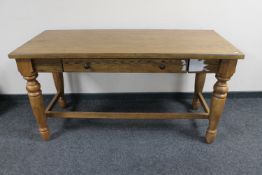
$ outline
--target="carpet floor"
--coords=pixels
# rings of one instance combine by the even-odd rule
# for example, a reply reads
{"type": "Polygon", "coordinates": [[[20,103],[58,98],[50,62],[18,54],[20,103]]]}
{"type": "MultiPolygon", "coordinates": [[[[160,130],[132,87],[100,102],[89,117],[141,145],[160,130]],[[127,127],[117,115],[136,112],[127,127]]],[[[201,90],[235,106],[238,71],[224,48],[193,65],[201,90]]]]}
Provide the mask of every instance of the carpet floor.
{"type": "MultiPolygon", "coordinates": [[[[93,119],[67,119],[49,118],[48,123],[52,134],[49,142],[42,141],[39,135],[36,123],[31,111],[28,100],[25,96],[1,98],[0,107],[0,175],[27,175],[31,174],[46,175],[58,174],[69,175],[79,175],[83,174],[98,175],[164,175],[179,174],[236,175],[258,175],[262,173],[262,97],[245,95],[239,96],[229,95],[223,115],[220,122],[218,135],[216,140],[213,144],[209,145],[204,142],[204,136],[208,124],[207,120],[115,120],[93,119]]],[[[78,95],[66,96],[69,106],[66,110],[101,111],[139,111],[144,112],[169,111],[190,111],[191,95],[157,94],[119,94],[117,95],[78,95]]],[[[50,100],[50,96],[45,96],[45,104],[50,100]]]]}

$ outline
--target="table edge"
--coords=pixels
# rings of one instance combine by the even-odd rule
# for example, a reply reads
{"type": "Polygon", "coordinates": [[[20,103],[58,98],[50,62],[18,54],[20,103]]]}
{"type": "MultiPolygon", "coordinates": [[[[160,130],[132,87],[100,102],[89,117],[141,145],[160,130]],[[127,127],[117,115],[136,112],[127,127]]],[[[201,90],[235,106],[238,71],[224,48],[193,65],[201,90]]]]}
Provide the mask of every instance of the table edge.
{"type": "Polygon", "coordinates": [[[11,59],[61,59],[65,58],[80,59],[88,59],[92,58],[97,59],[147,59],[145,58],[152,59],[244,59],[245,55],[241,52],[237,54],[199,54],[177,53],[173,54],[157,53],[109,53],[99,53],[79,54],[71,53],[63,54],[64,53],[56,54],[13,54],[12,52],[7,56],[11,59]]]}

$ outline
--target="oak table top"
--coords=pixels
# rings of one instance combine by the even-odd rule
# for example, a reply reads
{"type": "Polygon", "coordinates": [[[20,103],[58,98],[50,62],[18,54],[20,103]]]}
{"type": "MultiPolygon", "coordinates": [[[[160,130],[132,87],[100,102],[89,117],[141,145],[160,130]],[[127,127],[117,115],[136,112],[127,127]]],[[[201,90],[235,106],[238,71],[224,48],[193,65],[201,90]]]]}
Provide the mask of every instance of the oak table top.
{"type": "Polygon", "coordinates": [[[31,59],[76,58],[151,58],[166,58],[179,59],[183,58],[200,59],[240,59],[244,58],[243,53],[236,48],[213,30],[161,30],[151,29],[153,30],[142,29],[130,30],[101,29],[97,30],[48,30],[43,32],[9,54],[10,58],[20,59],[27,58],[31,59]]]}

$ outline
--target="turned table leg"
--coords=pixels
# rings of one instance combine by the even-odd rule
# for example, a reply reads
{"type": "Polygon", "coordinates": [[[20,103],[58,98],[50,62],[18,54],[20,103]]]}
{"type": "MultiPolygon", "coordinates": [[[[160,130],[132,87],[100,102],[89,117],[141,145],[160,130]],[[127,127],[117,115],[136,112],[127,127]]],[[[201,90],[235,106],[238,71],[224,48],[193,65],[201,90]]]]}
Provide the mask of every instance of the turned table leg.
{"type": "Polygon", "coordinates": [[[49,140],[49,132],[48,127],[46,121],[46,117],[44,111],[44,107],[42,95],[39,82],[36,80],[37,74],[33,74],[30,76],[24,76],[24,79],[27,80],[26,88],[28,92],[28,95],[32,109],[34,115],[36,119],[39,126],[39,131],[41,135],[41,137],[45,140],[49,140]]]}
{"type": "Polygon", "coordinates": [[[53,73],[53,77],[56,89],[58,94],[59,94],[58,103],[60,107],[65,108],[66,106],[66,101],[64,95],[64,86],[63,73],[61,72],[53,72],[52,75],[53,73]]]}
{"type": "Polygon", "coordinates": [[[206,141],[207,143],[211,143],[215,140],[217,133],[217,129],[219,121],[220,118],[224,109],[224,107],[227,95],[228,89],[227,82],[231,77],[235,71],[235,69],[237,61],[233,60],[222,60],[219,67],[218,71],[216,75],[217,82],[215,83],[212,97],[211,102],[209,120],[209,126],[206,133],[206,141]]]}
{"type": "Polygon", "coordinates": [[[206,73],[202,72],[198,72],[200,73],[196,73],[195,78],[195,82],[194,95],[192,103],[192,108],[195,110],[199,108],[200,104],[199,97],[198,98],[198,93],[200,92],[202,93],[205,82],[206,77],[206,73]]]}
{"type": "Polygon", "coordinates": [[[34,71],[31,60],[25,60],[27,59],[23,60],[17,60],[17,63],[18,69],[26,81],[27,81],[26,86],[27,91],[32,110],[39,127],[39,131],[43,140],[49,140],[49,130],[46,121],[46,116],[44,110],[44,105],[43,100],[40,83],[36,80],[38,74],[34,71]]]}

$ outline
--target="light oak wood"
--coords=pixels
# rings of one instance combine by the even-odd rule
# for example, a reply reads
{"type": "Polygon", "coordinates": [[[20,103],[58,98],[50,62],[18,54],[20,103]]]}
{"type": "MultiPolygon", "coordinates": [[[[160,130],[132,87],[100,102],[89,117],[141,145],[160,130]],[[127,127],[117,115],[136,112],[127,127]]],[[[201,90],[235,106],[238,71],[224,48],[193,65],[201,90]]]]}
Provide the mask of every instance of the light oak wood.
{"type": "MultiPolygon", "coordinates": [[[[185,113],[178,113],[174,112],[170,113],[165,113],[161,112],[157,113],[134,112],[70,112],[72,111],[62,112],[52,111],[52,110],[59,98],[59,94],[56,94],[52,99],[48,105],[45,111],[46,116],[48,117],[69,118],[94,118],[115,119],[208,119],[210,113],[206,112],[185,113]]],[[[209,111],[208,107],[206,104],[205,99],[200,99],[204,102],[200,104],[204,104],[207,106],[202,106],[205,110],[209,111]]]]}
{"type": "Polygon", "coordinates": [[[112,73],[119,72],[126,72],[133,73],[131,72],[142,73],[183,73],[187,72],[187,66],[188,64],[186,59],[179,60],[163,59],[153,59],[155,60],[149,59],[105,59],[63,59],[63,65],[64,71],[69,72],[114,72],[112,73]]]}
{"type": "Polygon", "coordinates": [[[62,61],[61,59],[38,59],[34,60],[34,58],[32,61],[35,71],[40,72],[63,72],[63,68],[62,61]]]}
{"type": "Polygon", "coordinates": [[[41,59],[42,58],[50,59],[57,58],[68,58],[72,59],[79,58],[117,58],[121,59],[130,58],[156,58],[189,59],[240,59],[244,57],[243,53],[237,49],[214,31],[210,30],[129,30],[110,30],[51,30],[45,31],[9,54],[9,57],[18,59],[23,58],[41,59]]]}
{"type": "Polygon", "coordinates": [[[209,106],[208,106],[207,102],[206,102],[204,97],[202,93],[201,94],[199,91],[198,96],[200,103],[202,106],[205,112],[209,114],[210,112],[209,106]]]}
{"type": "Polygon", "coordinates": [[[51,111],[47,111],[46,114],[49,117],[68,118],[92,118],[115,119],[208,119],[208,114],[206,113],[148,113],[120,112],[61,112],[51,111]]]}
{"type": "Polygon", "coordinates": [[[194,110],[198,109],[200,105],[199,96],[199,95],[197,94],[202,93],[206,77],[206,73],[202,72],[198,73],[196,73],[195,78],[195,88],[194,95],[192,103],[192,106],[194,110]]]}
{"type": "Polygon", "coordinates": [[[27,81],[27,89],[29,98],[33,112],[39,126],[39,130],[42,137],[45,141],[49,139],[49,132],[45,117],[78,118],[141,119],[209,119],[209,126],[206,133],[206,142],[211,143],[215,140],[219,120],[223,111],[228,90],[227,82],[233,74],[235,70],[237,59],[242,59],[245,55],[216,33],[210,30],[54,30],[52,31],[45,31],[11,53],[9,55],[10,58],[15,58],[20,72],[27,81]],[[63,73],[61,72],[125,72],[156,73],[196,73],[194,98],[192,104],[193,108],[197,109],[201,104],[205,112],[185,113],[138,113],[116,112],[63,112],[51,111],[57,101],[61,107],[65,107],[63,73]],[[56,96],[51,101],[45,110],[39,82],[36,80],[38,72],[52,72],[57,92],[56,96]],[[217,81],[215,85],[210,107],[209,108],[202,94],[206,73],[216,73],[217,81]]]}
{"type": "Polygon", "coordinates": [[[52,99],[47,106],[45,110],[45,113],[52,110],[58,100],[60,96],[59,94],[56,94],[52,99]]]}
{"type": "Polygon", "coordinates": [[[203,60],[183,59],[38,59],[32,60],[34,68],[38,72],[63,72],[61,71],[68,72],[98,72],[127,73],[125,72],[132,73],[132,72],[139,73],[183,73],[187,72],[192,73],[202,72],[211,73],[216,73],[219,66],[220,60],[203,60]],[[200,70],[194,71],[190,70],[192,66],[195,67],[200,70]],[[194,65],[196,61],[203,62],[199,65],[194,65]]]}
{"type": "Polygon", "coordinates": [[[224,107],[228,91],[227,81],[229,80],[234,73],[236,68],[237,60],[222,60],[218,71],[216,75],[217,82],[215,83],[214,88],[213,95],[211,100],[209,122],[209,126],[206,133],[206,141],[207,143],[211,143],[215,140],[217,133],[217,129],[218,123],[224,109],[224,107]]]}
{"type": "Polygon", "coordinates": [[[127,73],[125,72],[132,73],[132,72],[139,73],[183,73],[187,72],[192,73],[197,73],[201,72],[210,73],[216,73],[219,66],[220,60],[211,60],[177,59],[35,59],[37,60],[32,60],[34,68],[37,72],[63,72],[61,71],[68,72],[98,72],[127,73]],[[194,70],[197,68],[199,70],[194,70]],[[196,65],[194,64],[199,63],[196,65]]]}
{"type": "Polygon", "coordinates": [[[55,85],[57,92],[58,95],[59,93],[58,103],[60,107],[65,108],[66,106],[66,101],[64,95],[64,84],[63,73],[61,72],[54,72],[52,73],[55,85]]]}
{"type": "Polygon", "coordinates": [[[38,73],[34,72],[32,64],[30,60],[18,60],[17,63],[18,69],[23,76],[26,81],[27,81],[26,88],[28,92],[28,95],[29,99],[32,109],[34,115],[39,126],[39,131],[41,135],[41,137],[45,140],[49,140],[49,130],[46,122],[46,118],[44,110],[44,106],[43,99],[39,82],[36,80],[37,76],[37,74],[38,73]]]}

